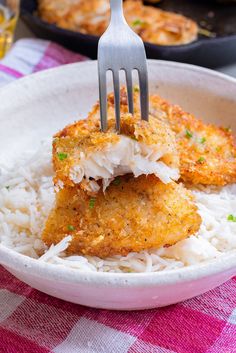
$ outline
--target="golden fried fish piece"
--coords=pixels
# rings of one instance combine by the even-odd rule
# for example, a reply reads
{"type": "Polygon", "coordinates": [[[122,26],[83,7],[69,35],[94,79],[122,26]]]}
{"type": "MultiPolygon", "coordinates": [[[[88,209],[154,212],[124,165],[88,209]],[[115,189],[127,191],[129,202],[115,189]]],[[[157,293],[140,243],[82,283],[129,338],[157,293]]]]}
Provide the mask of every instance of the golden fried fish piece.
{"type": "MultiPolygon", "coordinates": [[[[222,186],[227,184],[236,182],[236,147],[234,137],[231,130],[205,123],[191,114],[186,112],[177,105],[171,104],[157,95],[150,95],[150,113],[160,121],[168,123],[175,135],[180,159],[180,169],[181,179],[185,182],[192,184],[215,185],[222,186]]],[[[121,111],[124,113],[128,111],[128,105],[126,92],[123,88],[121,91],[121,111]]],[[[108,113],[110,117],[114,116],[114,98],[113,94],[108,94],[108,113]]],[[[99,104],[96,104],[89,115],[90,118],[99,119],[99,104]]],[[[135,113],[139,112],[139,93],[134,91],[134,97],[135,113]]]]}
{"type": "Polygon", "coordinates": [[[77,254],[97,256],[103,258],[114,255],[126,255],[130,252],[136,252],[173,244],[194,234],[198,231],[201,223],[201,218],[197,212],[197,208],[193,201],[192,194],[181,185],[173,182],[165,185],[154,176],[141,176],[137,178],[129,175],[116,178],[104,194],[101,189],[95,197],[91,197],[79,187],[65,188],[57,193],[55,206],[48,218],[42,237],[43,241],[48,245],[56,244],[69,234],[73,237],[67,252],[69,254],[77,254]]]}
{"type": "Polygon", "coordinates": [[[176,139],[180,156],[180,171],[182,180],[186,182],[194,184],[215,185],[223,186],[227,184],[236,182],[236,147],[234,137],[232,133],[229,129],[211,124],[207,124],[193,115],[184,111],[177,105],[173,105],[157,96],[151,96],[151,110],[154,116],[159,116],[160,111],[164,113],[163,118],[164,121],[168,120],[171,128],[176,133],[176,139]]]}
{"type": "Polygon", "coordinates": [[[66,127],[55,136],[53,143],[53,162],[54,170],[56,175],[54,180],[56,185],[63,186],[72,186],[80,184],[82,188],[91,194],[95,193],[99,190],[101,185],[97,181],[102,180],[103,191],[116,176],[131,173],[136,177],[143,174],[154,174],[165,183],[170,182],[179,178],[179,161],[174,134],[166,123],[154,118],[150,116],[149,122],[143,121],[138,113],[134,116],[124,113],[121,117],[121,126],[119,135],[115,130],[115,117],[108,120],[108,129],[105,133],[100,131],[100,123],[99,119],[86,119],[75,123],[66,127]]]}
{"type": "Polygon", "coordinates": [[[132,28],[144,41],[159,45],[181,45],[190,43],[196,40],[198,35],[198,26],[196,22],[182,15],[167,11],[164,11],[156,7],[144,5],[140,0],[128,0],[124,2],[124,12],[127,22],[132,28]]]}
{"type": "Polygon", "coordinates": [[[45,21],[50,23],[55,24],[59,27],[67,29],[95,35],[98,35],[103,33],[108,23],[110,14],[110,9],[109,0],[42,0],[38,0],[38,13],[41,18],[45,21]]]}

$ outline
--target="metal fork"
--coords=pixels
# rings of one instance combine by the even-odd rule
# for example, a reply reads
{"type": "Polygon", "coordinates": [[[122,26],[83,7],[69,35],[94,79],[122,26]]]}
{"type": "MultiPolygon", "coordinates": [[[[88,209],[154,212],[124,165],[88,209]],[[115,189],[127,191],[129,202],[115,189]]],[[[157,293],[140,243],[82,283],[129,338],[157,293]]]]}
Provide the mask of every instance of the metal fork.
{"type": "Polygon", "coordinates": [[[101,122],[101,130],[106,132],[107,126],[107,84],[106,79],[107,71],[111,71],[113,75],[113,80],[115,104],[116,125],[116,129],[119,133],[120,127],[120,80],[119,75],[121,70],[125,70],[126,80],[129,111],[132,115],[134,110],[133,101],[133,93],[132,70],[138,70],[140,93],[141,117],[144,120],[148,121],[149,106],[148,97],[148,78],[146,56],[144,45],[142,40],[128,25],[123,14],[123,0],[110,0],[111,12],[111,18],[110,23],[107,29],[100,39],[98,47],[98,63],[99,85],[100,108],[101,122]]]}

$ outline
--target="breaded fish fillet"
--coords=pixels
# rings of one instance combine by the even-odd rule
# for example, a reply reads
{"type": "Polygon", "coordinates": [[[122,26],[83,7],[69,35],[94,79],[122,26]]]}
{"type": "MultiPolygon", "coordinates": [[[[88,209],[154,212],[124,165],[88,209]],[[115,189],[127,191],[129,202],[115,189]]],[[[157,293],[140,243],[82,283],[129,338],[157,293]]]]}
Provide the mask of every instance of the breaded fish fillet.
{"type": "Polygon", "coordinates": [[[198,33],[198,26],[196,22],[182,15],[167,11],[164,11],[158,8],[144,5],[140,0],[128,0],[124,2],[124,13],[127,21],[132,28],[144,41],[160,45],[178,45],[191,43],[197,39],[198,33]]]}
{"type": "Polygon", "coordinates": [[[100,185],[97,181],[101,180],[103,185],[103,191],[116,176],[131,173],[136,177],[143,174],[154,174],[165,183],[168,183],[179,178],[179,173],[178,169],[179,163],[174,134],[166,123],[154,118],[150,116],[149,122],[143,121],[138,113],[134,116],[125,113],[121,118],[121,124],[120,135],[115,130],[115,119],[111,118],[108,122],[108,130],[104,133],[100,131],[100,123],[99,119],[86,119],[75,123],[65,128],[56,135],[53,142],[53,162],[55,173],[55,184],[62,186],[72,186],[80,184],[82,188],[91,193],[95,193],[100,189],[100,185]]]}
{"type": "Polygon", "coordinates": [[[226,128],[204,123],[203,121],[188,113],[183,111],[178,105],[171,105],[166,101],[157,96],[151,96],[151,111],[155,117],[163,113],[163,121],[168,120],[172,129],[175,133],[180,155],[180,171],[182,180],[186,182],[194,184],[217,185],[223,185],[236,182],[236,147],[234,137],[231,131],[226,128]]]}
{"type": "Polygon", "coordinates": [[[40,17],[47,22],[55,24],[59,27],[72,30],[95,35],[103,33],[109,20],[110,15],[110,9],[109,0],[38,0],[38,12],[40,17]]]}
{"type": "MultiPolygon", "coordinates": [[[[124,13],[127,21],[134,31],[140,35],[144,41],[160,45],[177,45],[189,43],[197,39],[198,32],[198,26],[194,21],[182,15],[169,12],[158,9],[152,6],[147,6],[143,4],[141,0],[126,0],[124,3],[124,13]]],[[[39,16],[47,22],[55,24],[60,27],[80,32],[99,36],[105,31],[108,26],[110,18],[110,11],[109,0],[39,0],[39,16]]]]}
{"type": "MultiPolygon", "coordinates": [[[[150,95],[150,113],[160,121],[168,123],[175,134],[180,158],[180,169],[181,179],[185,182],[194,184],[215,185],[223,185],[236,182],[236,147],[234,137],[229,129],[205,123],[195,117],[195,116],[184,111],[177,105],[171,104],[157,95],[150,95]]],[[[121,89],[121,110],[123,113],[128,111],[128,104],[125,89],[121,89]]],[[[108,97],[108,112],[109,116],[114,116],[114,97],[111,93],[108,97]]],[[[89,116],[91,118],[99,118],[99,104],[96,104],[89,116]]],[[[139,93],[134,91],[134,97],[135,111],[139,112],[139,93]]]]}
{"type": "Polygon", "coordinates": [[[193,202],[191,194],[180,184],[173,183],[164,184],[154,176],[141,176],[137,178],[127,175],[116,179],[108,188],[104,194],[101,189],[95,198],[91,198],[80,187],[64,188],[57,193],[56,204],[47,221],[42,237],[43,241],[49,246],[58,242],[68,235],[72,235],[72,241],[68,250],[68,254],[76,254],[91,255],[103,258],[113,255],[126,255],[131,251],[137,252],[145,249],[156,248],[166,245],[171,245],[194,234],[199,230],[201,219],[193,202]]]}

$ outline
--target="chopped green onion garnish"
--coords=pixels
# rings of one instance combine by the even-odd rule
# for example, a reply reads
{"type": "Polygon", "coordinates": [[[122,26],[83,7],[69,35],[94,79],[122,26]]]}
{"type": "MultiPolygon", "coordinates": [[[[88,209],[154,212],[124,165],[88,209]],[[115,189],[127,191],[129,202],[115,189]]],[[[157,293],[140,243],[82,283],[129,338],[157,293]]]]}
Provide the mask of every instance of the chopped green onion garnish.
{"type": "Polygon", "coordinates": [[[132,22],[132,26],[138,26],[143,24],[144,22],[139,19],[137,19],[132,22]]]}
{"type": "Polygon", "coordinates": [[[4,187],[8,190],[10,189],[10,186],[8,186],[4,187]]]}
{"type": "Polygon", "coordinates": [[[200,139],[200,143],[203,144],[206,142],[206,138],[204,137],[203,137],[200,139]]]}
{"type": "Polygon", "coordinates": [[[235,216],[231,214],[227,217],[227,220],[232,222],[236,222],[236,216],[235,216]]]}
{"type": "Polygon", "coordinates": [[[230,127],[226,127],[223,129],[227,132],[230,132],[231,131],[231,127],[229,126],[230,127]]]}
{"type": "Polygon", "coordinates": [[[60,161],[61,161],[65,160],[68,156],[66,153],[57,153],[57,155],[60,161]]]}
{"type": "Polygon", "coordinates": [[[94,208],[96,200],[96,198],[91,198],[89,202],[89,208],[92,209],[94,208]]]}
{"type": "Polygon", "coordinates": [[[74,231],[75,229],[75,227],[71,225],[67,225],[69,226],[67,227],[69,231],[74,231]]]}
{"type": "Polygon", "coordinates": [[[203,162],[204,164],[205,158],[204,157],[200,157],[197,162],[202,164],[203,162]]]}
{"type": "Polygon", "coordinates": [[[113,182],[113,184],[117,186],[118,185],[122,182],[121,181],[119,177],[117,177],[113,182]]]}
{"type": "Polygon", "coordinates": [[[192,132],[187,129],[186,130],[186,137],[190,139],[191,138],[193,137],[193,134],[191,133],[192,132]]]}

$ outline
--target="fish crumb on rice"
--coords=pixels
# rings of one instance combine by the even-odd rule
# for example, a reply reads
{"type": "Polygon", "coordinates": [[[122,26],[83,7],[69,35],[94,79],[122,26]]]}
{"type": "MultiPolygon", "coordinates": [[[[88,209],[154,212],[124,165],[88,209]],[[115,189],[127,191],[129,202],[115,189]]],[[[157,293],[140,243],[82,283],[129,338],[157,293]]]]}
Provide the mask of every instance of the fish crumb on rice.
{"type": "Polygon", "coordinates": [[[236,249],[236,218],[234,214],[236,207],[236,183],[222,188],[212,187],[201,187],[192,189],[203,222],[197,235],[181,241],[170,247],[130,253],[126,256],[118,255],[103,259],[93,256],[66,256],[65,251],[70,244],[71,238],[70,234],[59,243],[47,248],[40,238],[47,218],[55,202],[53,182],[53,172],[51,164],[51,149],[49,143],[44,143],[34,155],[26,156],[11,169],[0,167],[0,243],[5,246],[17,252],[43,261],[84,271],[113,272],[155,272],[174,269],[200,263],[217,257],[236,249]]]}

